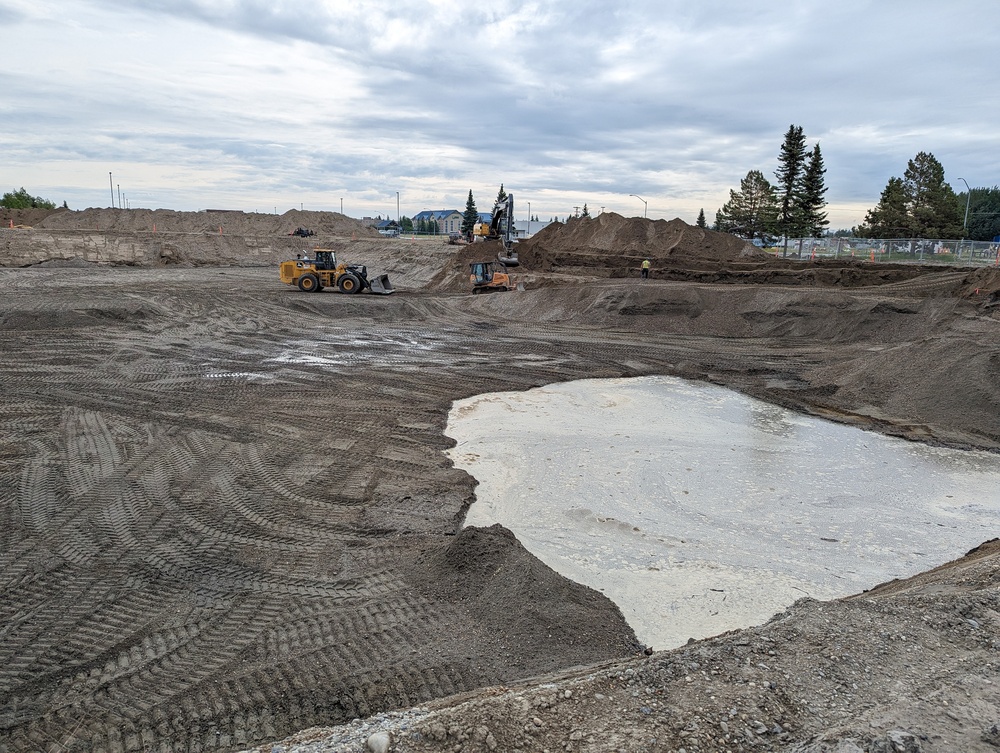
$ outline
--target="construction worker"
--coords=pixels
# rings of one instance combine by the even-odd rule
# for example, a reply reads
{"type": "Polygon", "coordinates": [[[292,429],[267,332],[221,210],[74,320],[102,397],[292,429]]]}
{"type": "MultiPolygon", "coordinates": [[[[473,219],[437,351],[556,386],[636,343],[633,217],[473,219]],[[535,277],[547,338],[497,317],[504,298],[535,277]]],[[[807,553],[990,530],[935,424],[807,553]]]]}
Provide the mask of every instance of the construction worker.
{"type": "Polygon", "coordinates": [[[649,276],[649,273],[651,265],[650,259],[646,259],[642,262],[641,269],[641,278],[646,280],[649,276]]]}

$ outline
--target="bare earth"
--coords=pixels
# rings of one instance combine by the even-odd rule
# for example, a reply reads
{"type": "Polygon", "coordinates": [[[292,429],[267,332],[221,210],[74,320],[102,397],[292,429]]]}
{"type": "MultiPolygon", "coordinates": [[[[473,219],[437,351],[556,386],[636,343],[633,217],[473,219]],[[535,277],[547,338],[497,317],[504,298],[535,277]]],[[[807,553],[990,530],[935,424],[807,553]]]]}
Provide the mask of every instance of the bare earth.
{"type": "Polygon", "coordinates": [[[1000,291],[997,271],[775,259],[748,251],[737,240],[674,222],[627,220],[611,214],[548,229],[522,247],[524,292],[472,297],[466,290],[464,263],[496,251],[401,239],[383,242],[341,217],[231,216],[220,234],[213,217],[172,213],[172,227],[122,210],[89,210],[7,223],[35,228],[0,230],[0,486],[0,751],[353,750],[390,741],[391,750],[710,751],[990,751],[1000,748],[998,545],[990,542],[949,566],[840,601],[801,601],[764,625],[647,656],[613,603],[551,572],[501,527],[460,529],[475,483],[448,461],[444,422],[454,399],[581,378],[664,374],[720,383],[787,407],[919,441],[1000,451],[1000,291]],[[332,246],[346,259],[391,275],[396,295],[303,294],[278,282],[274,263],[298,246],[286,235],[298,225],[319,230],[300,244],[332,246]],[[270,743],[308,727],[343,724],[374,715],[347,728],[301,733],[297,742],[270,743]],[[636,270],[646,255],[653,260],[653,279],[641,283],[636,270]]]}

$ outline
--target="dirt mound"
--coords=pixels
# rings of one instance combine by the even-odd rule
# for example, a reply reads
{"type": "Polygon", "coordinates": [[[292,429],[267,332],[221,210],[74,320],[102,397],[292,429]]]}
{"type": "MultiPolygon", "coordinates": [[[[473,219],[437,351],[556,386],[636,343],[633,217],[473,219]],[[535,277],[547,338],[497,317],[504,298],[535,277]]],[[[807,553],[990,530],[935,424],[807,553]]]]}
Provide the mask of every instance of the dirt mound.
{"type": "Polygon", "coordinates": [[[598,651],[599,655],[580,653],[569,658],[569,662],[584,664],[640,652],[645,648],[634,639],[634,634],[617,607],[605,596],[563,577],[528,553],[512,532],[497,524],[486,528],[464,527],[448,546],[423,559],[424,577],[418,580],[423,590],[468,612],[475,623],[491,633],[498,649],[497,660],[523,661],[523,655],[514,659],[509,647],[518,646],[521,654],[528,648],[533,664],[547,671],[558,667],[551,659],[558,654],[562,663],[567,661],[566,652],[573,652],[573,646],[587,646],[590,652],[598,651]],[[547,627],[540,634],[539,624],[547,627]]]}
{"type": "Polygon", "coordinates": [[[0,228],[21,227],[34,227],[53,214],[65,212],[69,210],[57,209],[12,209],[0,207],[0,228]]]}
{"type": "MultiPolygon", "coordinates": [[[[496,260],[498,254],[502,252],[504,246],[498,241],[486,241],[465,245],[449,247],[454,249],[450,258],[431,279],[427,286],[430,290],[453,292],[471,292],[471,286],[469,282],[470,264],[476,262],[496,260]]],[[[513,273],[520,272],[519,268],[513,267],[509,270],[513,273]]]]}
{"type": "Polygon", "coordinates": [[[327,235],[365,237],[380,237],[373,228],[363,226],[360,221],[335,212],[326,212],[291,210],[280,215],[219,210],[206,210],[198,212],[184,212],[171,210],[90,208],[80,211],[62,211],[49,214],[38,223],[37,228],[48,230],[96,230],[113,233],[143,233],[156,231],[162,233],[217,233],[221,232],[231,235],[272,235],[289,236],[299,227],[311,230],[319,236],[327,235]]]}
{"type": "Polygon", "coordinates": [[[536,271],[568,271],[574,268],[603,277],[625,276],[638,269],[643,259],[651,259],[654,269],[672,265],[679,261],[695,260],[717,262],[769,258],[745,241],[734,236],[688,225],[680,219],[653,221],[641,218],[626,218],[614,213],[603,213],[597,217],[571,219],[567,224],[553,223],[519,246],[519,256],[524,267],[536,271]]]}

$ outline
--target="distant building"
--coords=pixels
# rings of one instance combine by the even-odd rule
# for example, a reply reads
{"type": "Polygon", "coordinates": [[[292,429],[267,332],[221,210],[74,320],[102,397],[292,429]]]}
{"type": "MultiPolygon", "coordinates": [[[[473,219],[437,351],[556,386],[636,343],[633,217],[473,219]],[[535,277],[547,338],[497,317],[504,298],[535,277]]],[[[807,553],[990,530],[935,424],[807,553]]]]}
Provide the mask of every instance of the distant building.
{"type": "Polygon", "coordinates": [[[521,221],[515,221],[514,225],[517,238],[528,238],[539,232],[550,224],[550,221],[530,221],[525,220],[521,221]]]}
{"type": "Polygon", "coordinates": [[[396,220],[377,220],[373,226],[382,235],[395,237],[399,235],[399,227],[396,220]]]}
{"type": "Polygon", "coordinates": [[[438,231],[442,234],[447,234],[460,233],[462,224],[463,214],[456,210],[423,210],[415,215],[412,219],[415,229],[421,221],[425,223],[432,221],[436,221],[438,226],[438,231]]]}

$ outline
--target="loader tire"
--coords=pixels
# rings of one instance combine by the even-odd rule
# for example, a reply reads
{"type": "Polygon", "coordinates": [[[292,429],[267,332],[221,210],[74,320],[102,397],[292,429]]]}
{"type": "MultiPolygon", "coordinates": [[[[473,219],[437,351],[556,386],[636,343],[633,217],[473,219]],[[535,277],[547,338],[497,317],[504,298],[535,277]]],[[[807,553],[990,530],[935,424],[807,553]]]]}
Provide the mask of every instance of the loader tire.
{"type": "Polygon", "coordinates": [[[317,276],[311,273],[308,273],[299,277],[298,284],[299,289],[304,292],[317,292],[320,288],[320,284],[317,276]]]}
{"type": "Polygon", "coordinates": [[[341,276],[337,282],[337,286],[341,293],[349,294],[359,292],[361,285],[360,281],[353,273],[346,273],[341,276]]]}

